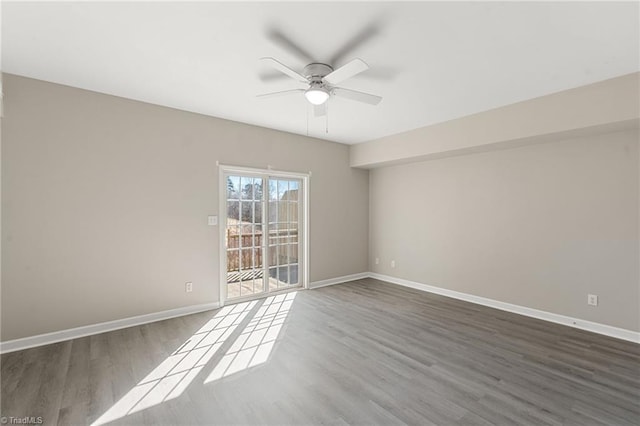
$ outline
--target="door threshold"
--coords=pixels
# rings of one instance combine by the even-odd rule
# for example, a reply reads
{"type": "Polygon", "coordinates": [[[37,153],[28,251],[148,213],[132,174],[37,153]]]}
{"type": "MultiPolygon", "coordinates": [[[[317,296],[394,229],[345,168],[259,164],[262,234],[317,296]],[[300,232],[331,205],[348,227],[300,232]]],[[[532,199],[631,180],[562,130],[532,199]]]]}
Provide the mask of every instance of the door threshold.
{"type": "Polygon", "coordinates": [[[307,289],[301,285],[298,285],[285,288],[257,294],[243,297],[239,297],[225,300],[223,306],[244,302],[262,299],[272,296],[303,290],[307,289]]]}

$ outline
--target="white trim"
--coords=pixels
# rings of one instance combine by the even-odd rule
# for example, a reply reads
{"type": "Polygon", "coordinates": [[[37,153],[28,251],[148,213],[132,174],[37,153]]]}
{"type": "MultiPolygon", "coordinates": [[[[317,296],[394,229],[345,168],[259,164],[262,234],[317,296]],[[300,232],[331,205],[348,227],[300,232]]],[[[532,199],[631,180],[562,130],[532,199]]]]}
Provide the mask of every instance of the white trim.
{"type": "Polygon", "coordinates": [[[218,200],[219,234],[219,296],[220,306],[224,306],[227,300],[226,289],[226,279],[227,261],[226,248],[224,245],[225,238],[226,208],[227,203],[226,192],[226,175],[236,173],[269,179],[273,177],[293,178],[302,180],[302,228],[303,233],[299,240],[298,244],[302,249],[301,273],[302,277],[302,289],[309,289],[309,208],[310,200],[309,196],[310,192],[309,183],[311,175],[311,170],[307,173],[293,172],[276,170],[272,169],[270,165],[265,169],[221,164],[217,162],[219,170],[218,200]]]}
{"type": "Polygon", "coordinates": [[[239,166],[223,164],[217,163],[218,167],[226,172],[248,174],[255,174],[260,176],[265,175],[275,175],[283,177],[292,177],[301,179],[305,178],[309,178],[311,176],[311,172],[304,173],[302,172],[298,172],[284,171],[271,169],[271,166],[267,166],[267,168],[263,169],[251,167],[239,166]]]}
{"type": "MultiPolygon", "coordinates": [[[[429,285],[394,277],[371,272],[365,272],[312,282],[308,288],[313,289],[368,278],[372,278],[415,289],[445,296],[526,316],[572,327],[640,344],[640,333],[629,330],[535,309],[429,285]]],[[[69,329],[18,339],[0,342],[0,353],[6,353],[83,337],[135,326],[216,309],[221,306],[218,302],[209,303],[184,307],[126,318],[69,329]]]]}
{"type": "Polygon", "coordinates": [[[395,284],[449,297],[522,315],[564,325],[624,340],[636,343],[640,343],[640,332],[638,332],[580,319],[544,311],[504,302],[447,289],[424,284],[412,281],[376,273],[369,273],[368,277],[395,284]]]}
{"type": "Polygon", "coordinates": [[[209,303],[189,306],[121,319],[94,324],[53,332],[23,338],[0,342],[0,353],[6,353],[30,348],[102,333],[168,319],[197,313],[219,308],[219,302],[209,303]]]}
{"type": "MultiPolygon", "coordinates": [[[[303,231],[302,240],[302,257],[303,267],[302,269],[303,289],[310,289],[309,275],[310,265],[309,245],[310,225],[310,183],[311,171],[307,174],[300,177],[303,186],[302,197],[303,197],[302,202],[303,215],[302,222],[303,231]]],[[[300,237],[299,239],[299,245],[300,243],[300,237]]]]}
{"type": "MultiPolygon", "coordinates": [[[[365,272],[312,282],[308,288],[313,289],[368,278],[372,278],[415,289],[445,296],[526,316],[572,327],[640,344],[640,333],[607,325],[499,301],[456,291],[428,285],[408,280],[371,272],[365,272]]],[[[154,322],[216,309],[221,306],[218,302],[202,304],[184,307],[126,318],[69,329],[18,339],[0,342],[0,353],[6,353],[83,337],[154,322]]]]}
{"type": "Polygon", "coordinates": [[[370,277],[370,273],[366,272],[362,273],[359,273],[328,279],[317,281],[310,283],[309,288],[314,289],[326,286],[334,285],[367,278],[370,277]]]}
{"type": "Polygon", "coordinates": [[[218,246],[219,252],[219,289],[218,299],[220,302],[220,306],[224,306],[226,299],[226,288],[227,277],[226,273],[227,269],[227,254],[225,244],[226,235],[227,205],[226,177],[225,179],[226,170],[224,166],[219,165],[219,173],[218,196],[219,200],[218,211],[219,222],[218,220],[219,234],[218,246]]]}

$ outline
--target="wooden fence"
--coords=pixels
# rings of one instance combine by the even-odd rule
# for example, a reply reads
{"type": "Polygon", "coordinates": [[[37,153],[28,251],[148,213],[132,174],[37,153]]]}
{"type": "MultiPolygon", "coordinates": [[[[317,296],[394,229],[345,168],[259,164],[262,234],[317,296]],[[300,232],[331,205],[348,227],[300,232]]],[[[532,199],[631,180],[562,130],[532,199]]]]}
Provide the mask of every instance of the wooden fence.
{"type": "MultiPolygon", "coordinates": [[[[242,261],[243,269],[250,269],[246,265],[253,265],[253,268],[262,268],[263,264],[263,233],[241,235],[231,234],[227,230],[227,272],[239,271],[241,264],[240,260],[242,256],[242,261]]],[[[269,236],[272,244],[274,241],[278,244],[291,243],[297,243],[298,239],[297,232],[291,235],[288,230],[283,233],[276,231],[270,232],[269,236]]]]}
{"type": "Polygon", "coordinates": [[[242,252],[242,265],[251,265],[255,260],[254,268],[258,268],[262,267],[263,261],[262,238],[262,234],[258,234],[250,235],[227,235],[227,248],[229,249],[240,248],[240,242],[243,249],[241,250],[227,250],[227,272],[238,271],[240,270],[240,252],[242,252]],[[255,255],[255,259],[253,259],[254,253],[255,255]],[[250,247],[255,246],[254,249],[250,247]]]}

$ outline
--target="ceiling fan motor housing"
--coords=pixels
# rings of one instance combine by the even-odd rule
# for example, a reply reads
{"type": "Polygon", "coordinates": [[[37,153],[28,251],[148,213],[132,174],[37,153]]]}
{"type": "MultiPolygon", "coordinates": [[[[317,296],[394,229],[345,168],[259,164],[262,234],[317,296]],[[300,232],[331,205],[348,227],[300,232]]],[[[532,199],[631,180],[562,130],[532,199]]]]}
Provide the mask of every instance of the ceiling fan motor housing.
{"type": "Polygon", "coordinates": [[[312,82],[319,81],[324,77],[333,71],[332,67],[328,65],[320,63],[313,63],[306,66],[303,71],[303,75],[312,82]]]}

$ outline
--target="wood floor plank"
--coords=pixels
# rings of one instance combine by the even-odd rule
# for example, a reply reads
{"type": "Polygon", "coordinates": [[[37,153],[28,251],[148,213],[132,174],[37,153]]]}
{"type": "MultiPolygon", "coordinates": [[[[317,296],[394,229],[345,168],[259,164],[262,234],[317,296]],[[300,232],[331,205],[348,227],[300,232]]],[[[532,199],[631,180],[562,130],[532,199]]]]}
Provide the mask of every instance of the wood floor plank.
{"type": "Polygon", "coordinates": [[[212,311],[1,355],[1,415],[17,417],[42,416],[46,424],[91,424],[98,420],[111,424],[264,424],[507,425],[640,425],[640,345],[370,279],[362,280],[293,294],[294,300],[285,303],[284,295],[259,301],[249,310],[239,315],[240,305],[223,317],[224,310],[212,311]]]}

